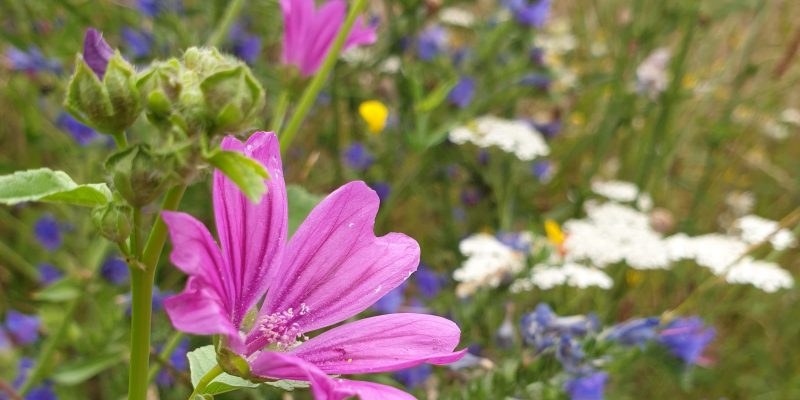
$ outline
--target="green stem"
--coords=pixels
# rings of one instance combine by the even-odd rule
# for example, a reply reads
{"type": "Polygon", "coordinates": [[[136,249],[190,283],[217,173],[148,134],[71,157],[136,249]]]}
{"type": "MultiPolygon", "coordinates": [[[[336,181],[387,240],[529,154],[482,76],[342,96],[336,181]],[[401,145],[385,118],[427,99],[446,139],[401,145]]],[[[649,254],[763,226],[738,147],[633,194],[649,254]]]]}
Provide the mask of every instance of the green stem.
{"type": "MultiPolygon", "coordinates": [[[[159,359],[163,360],[167,363],[172,353],[177,347],[185,336],[182,332],[176,331],[172,335],[158,355],[159,359]]],[[[162,367],[161,363],[154,365],[154,367],[150,369],[148,377],[148,383],[151,382],[160,371],[162,367]]]]}
{"type": "Polygon", "coordinates": [[[141,212],[141,208],[136,207],[133,211],[133,228],[131,237],[130,252],[136,259],[141,259],[142,255],[141,231],[142,227],[141,212]]]}
{"type": "Polygon", "coordinates": [[[273,114],[271,121],[272,127],[272,131],[279,134],[282,128],[284,123],[289,102],[289,90],[284,90],[279,96],[278,101],[273,114]]]}
{"type": "MultiPolygon", "coordinates": [[[[128,400],[145,400],[147,391],[150,348],[150,343],[152,291],[157,263],[164,246],[167,234],[167,228],[160,215],[151,231],[139,264],[131,266],[132,315],[131,326],[131,343],[128,400]]],[[[163,200],[161,210],[176,210],[186,190],[185,184],[171,188],[163,200]]]]}
{"type": "Polygon", "coordinates": [[[17,269],[17,271],[30,280],[35,282],[39,280],[39,273],[37,269],[10,247],[0,240],[0,258],[4,259],[11,266],[17,269]]]}
{"type": "Polygon", "coordinates": [[[126,132],[120,132],[112,134],[112,136],[116,145],[118,149],[123,149],[127,147],[128,145],[127,139],[125,133],[126,132]]]}
{"type": "Polygon", "coordinates": [[[193,399],[199,394],[203,392],[208,384],[212,382],[215,378],[223,373],[223,371],[219,365],[216,365],[204,375],[197,384],[194,390],[190,396],[189,395],[189,400],[193,399]]]}
{"type": "Polygon", "coordinates": [[[38,356],[34,366],[27,378],[19,390],[19,394],[23,396],[36,384],[40,381],[46,370],[52,367],[51,363],[53,354],[66,336],[68,328],[75,320],[75,315],[79,307],[85,298],[89,293],[88,287],[97,275],[96,273],[100,264],[110,245],[110,243],[104,240],[100,240],[90,249],[88,258],[86,262],[92,275],[87,280],[84,288],[79,296],[69,302],[63,312],[63,318],[58,326],[50,335],[44,343],[38,356]]]}
{"type": "Polygon", "coordinates": [[[337,35],[333,44],[329,50],[322,65],[304,92],[294,113],[289,121],[286,129],[281,136],[281,152],[285,153],[293,140],[301,124],[315,101],[329,74],[336,62],[355,21],[359,14],[363,11],[367,4],[367,0],[355,0],[349,11],[344,23],[337,35]]]}
{"type": "Polygon", "coordinates": [[[231,27],[243,8],[245,0],[232,0],[228,5],[222,18],[214,31],[208,40],[206,44],[211,47],[218,47],[222,42],[228,33],[231,27]]]}

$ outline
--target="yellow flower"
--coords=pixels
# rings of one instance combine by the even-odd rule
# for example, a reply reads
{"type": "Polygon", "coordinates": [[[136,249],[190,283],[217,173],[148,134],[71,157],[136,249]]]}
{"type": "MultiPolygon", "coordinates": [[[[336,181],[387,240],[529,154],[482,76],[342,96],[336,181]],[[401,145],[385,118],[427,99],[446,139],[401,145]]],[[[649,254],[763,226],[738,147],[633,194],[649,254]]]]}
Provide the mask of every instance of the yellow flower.
{"type": "Polygon", "coordinates": [[[545,230],[548,240],[552,243],[558,246],[562,244],[565,240],[565,236],[559,225],[556,221],[548,219],[544,223],[545,230]]]}
{"type": "Polygon", "coordinates": [[[359,107],[359,113],[366,123],[367,123],[369,131],[373,133],[381,133],[385,127],[388,116],[388,109],[382,102],[375,100],[370,100],[362,103],[359,107]]]}

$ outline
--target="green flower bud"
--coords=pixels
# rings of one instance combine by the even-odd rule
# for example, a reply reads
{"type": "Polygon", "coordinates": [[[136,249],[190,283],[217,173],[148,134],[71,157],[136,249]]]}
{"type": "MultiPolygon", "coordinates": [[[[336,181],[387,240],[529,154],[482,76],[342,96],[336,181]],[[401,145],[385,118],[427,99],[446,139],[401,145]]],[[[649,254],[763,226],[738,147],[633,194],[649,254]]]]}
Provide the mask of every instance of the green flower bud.
{"type": "Polygon", "coordinates": [[[244,358],[225,347],[219,347],[217,350],[217,361],[222,370],[231,375],[247,379],[251,377],[251,373],[249,363],[244,358]]]}
{"type": "Polygon", "coordinates": [[[111,241],[119,243],[128,239],[132,229],[131,217],[132,213],[131,207],[123,204],[109,203],[108,204],[94,208],[92,212],[92,218],[93,222],[103,237],[111,241]]]}
{"type": "Polygon", "coordinates": [[[82,56],[78,55],[76,61],[76,69],[68,85],[65,106],[76,118],[102,132],[109,134],[117,134],[122,132],[130,126],[137,119],[141,112],[141,105],[135,79],[135,72],[132,66],[117,52],[111,58],[101,81],[84,60],[82,56]]]}
{"type": "Polygon", "coordinates": [[[173,105],[178,99],[181,92],[181,85],[179,79],[181,68],[180,62],[176,59],[171,59],[165,62],[156,62],[138,76],[136,85],[139,92],[149,121],[154,124],[160,126],[164,126],[168,124],[172,113],[173,105]]]}
{"type": "Polygon", "coordinates": [[[170,171],[170,160],[166,157],[152,153],[147,145],[136,145],[114,154],[106,162],[106,167],[113,175],[113,181],[118,192],[134,207],[142,207],[152,202],[162,193],[165,186],[169,181],[169,175],[166,171],[170,171]]]}

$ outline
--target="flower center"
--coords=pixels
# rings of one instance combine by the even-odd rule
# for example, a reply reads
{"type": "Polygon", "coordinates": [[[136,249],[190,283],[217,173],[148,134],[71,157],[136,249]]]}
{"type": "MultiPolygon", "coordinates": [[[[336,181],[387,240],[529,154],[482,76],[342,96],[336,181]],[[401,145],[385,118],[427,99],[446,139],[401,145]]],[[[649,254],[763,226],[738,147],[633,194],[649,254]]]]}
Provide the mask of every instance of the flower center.
{"type": "Polygon", "coordinates": [[[282,350],[286,350],[292,347],[297,343],[299,338],[307,340],[308,338],[304,335],[301,326],[293,320],[298,316],[302,316],[310,312],[310,308],[303,302],[296,314],[293,308],[289,308],[288,310],[267,315],[259,319],[258,324],[258,331],[262,334],[262,338],[266,339],[270,345],[275,345],[282,350]]]}

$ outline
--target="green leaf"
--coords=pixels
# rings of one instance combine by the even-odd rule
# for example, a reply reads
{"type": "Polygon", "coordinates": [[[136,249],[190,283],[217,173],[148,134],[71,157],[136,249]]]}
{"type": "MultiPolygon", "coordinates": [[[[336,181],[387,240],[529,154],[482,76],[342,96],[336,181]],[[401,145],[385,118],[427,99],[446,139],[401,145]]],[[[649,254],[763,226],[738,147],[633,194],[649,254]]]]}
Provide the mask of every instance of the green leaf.
{"type": "Polygon", "coordinates": [[[69,385],[74,385],[82,383],[103,371],[123,361],[125,357],[124,352],[116,352],[112,353],[108,353],[82,360],[62,365],[56,369],[51,378],[58,384],[69,385]]]}
{"type": "Polygon", "coordinates": [[[323,196],[312,194],[300,186],[296,185],[288,185],[286,189],[288,202],[288,233],[290,238],[296,230],[305,219],[314,207],[322,200],[323,196]]]}
{"type": "Polygon", "coordinates": [[[111,192],[105,184],[91,184],[77,185],[64,171],[54,171],[47,168],[33,170],[19,171],[9,175],[0,176],[0,203],[10,205],[28,201],[38,201],[56,203],[63,203],[91,207],[108,203],[112,197],[111,192]]]}
{"type": "MultiPolygon", "coordinates": [[[[186,354],[190,364],[191,380],[194,388],[205,374],[217,365],[216,353],[213,345],[203,346],[186,354]]],[[[200,395],[215,395],[244,388],[256,388],[258,384],[224,373],[223,373],[206,386],[205,391],[200,395]]]]}
{"type": "Polygon", "coordinates": [[[83,289],[75,279],[65,278],[49,285],[34,295],[35,299],[40,301],[59,302],[63,302],[74,299],[80,295],[83,289]]]}
{"type": "Polygon", "coordinates": [[[307,388],[310,386],[308,382],[304,381],[290,380],[279,380],[277,381],[272,381],[264,382],[265,386],[266,385],[272,386],[285,391],[293,391],[299,388],[307,388]]]}
{"type": "Polygon", "coordinates": [[[267,190],[264,179],[269,179],[269,174],[262,164],[255,160],[248,157],[241,153],[233,151],[218,151],[207,157],[207,161],[221,171],[238,186],[243,193],[254,203],[258,203],[267,190]]]}
{"type": "Polygon", "coordinates": [[[446,98],[455,85],[459,82],[456,78],[441,84],[432,92],[429,94],[420,102],[415,107],[418,112],[430,112],[437,108],[446,98]]]}

